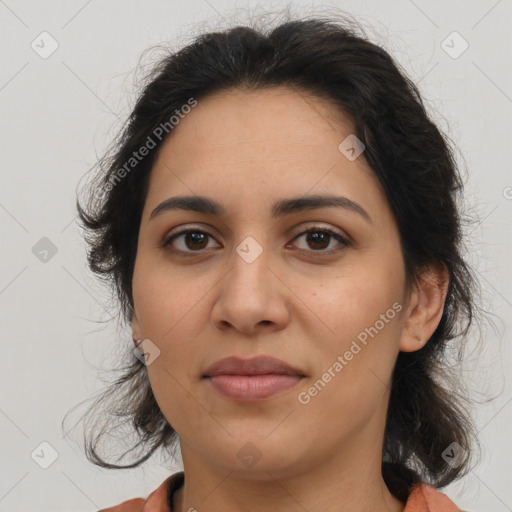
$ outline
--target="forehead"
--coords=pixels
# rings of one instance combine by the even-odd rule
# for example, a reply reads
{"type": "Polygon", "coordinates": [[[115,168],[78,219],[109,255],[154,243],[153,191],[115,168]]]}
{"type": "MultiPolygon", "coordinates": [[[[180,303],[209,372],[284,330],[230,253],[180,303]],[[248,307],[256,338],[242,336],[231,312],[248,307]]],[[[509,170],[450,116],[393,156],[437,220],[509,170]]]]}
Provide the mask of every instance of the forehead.
{"type": "Polygon", "coordinates": [[[255,212],[257,207],[285,197],[294,197],[311,193],[338,193],[359,202],[366,202],[369,209],[387,208],[387,202],[374,174],[362,156],[352,161],[339,150],[339,145],[354,132],[352,120],[331,102],[303,91],[282,87],[276,87],[252,91],[233,89],[212,94],[198,101],[197,105],[179,121],[163,144],[152,171],[147,202],[148,208],[173,195],[192,194],[208,195],[223,199],[234,208],[255,212]]]}
{"type": "Polygon", "coordinates": [[[354,133],[352,120],[328,100],[317,97],[306,91],[280,86],[255,90],[239,89],[229,89],[211,94],[199,100],[197,106],[187,115],[181,119],[163,146],[179,146],[185,151],[198,149],[202,151],[228,151],[236,146],[243,144],[268,148],[267,154],[282,149],[284,145],[292,147],[301,154],[308,155],[311,146],[322,147],[326,150],[334,145],[335,150],[340,133],[354,133]]]}

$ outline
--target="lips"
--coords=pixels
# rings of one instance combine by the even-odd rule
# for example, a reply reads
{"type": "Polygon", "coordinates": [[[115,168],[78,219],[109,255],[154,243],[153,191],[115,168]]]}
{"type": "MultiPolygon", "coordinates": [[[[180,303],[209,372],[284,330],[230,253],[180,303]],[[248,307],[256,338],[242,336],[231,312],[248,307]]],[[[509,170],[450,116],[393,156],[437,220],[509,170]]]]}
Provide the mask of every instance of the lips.
{"type": "Polygon", "coordinates": [[[236,357],[229,357],[216,362],[208,368],[203,376],[215,391],[225,398],[237,401],[255,401],[267,399],[295,387],[305,376],[302,371],[280,360],[267,356],[258,356],[250,359],[243,359],[236,357]]]}
{"type": "Polygon", "coordinates": [[[205,372],[204,377],[211,377],[219,375],[243,375],[247,376],[254,375],[263,375],[267,374],[304,376],[303,372],[280,360],[269,356],[258,356],[250,359],[244,359],[237,357],[228,357],[217,362],[210,366],[205,372]]]}

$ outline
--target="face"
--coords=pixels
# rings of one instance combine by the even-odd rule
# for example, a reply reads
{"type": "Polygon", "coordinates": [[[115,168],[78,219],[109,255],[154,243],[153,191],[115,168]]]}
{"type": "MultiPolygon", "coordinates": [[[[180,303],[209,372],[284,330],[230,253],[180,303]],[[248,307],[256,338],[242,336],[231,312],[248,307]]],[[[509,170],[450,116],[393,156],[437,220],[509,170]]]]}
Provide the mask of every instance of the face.
{"type": "Polygon", "coordinates": [[[368,452],[379,459],[392,369],[404,338],[405,274],[398,229],[386,198],[363,155],[357,157],[341,143],[354,132],[351,121],[326,100],[284,87],[255,91],[231,90],[206,97],[178,124],[163,145],[153,169],[141,223],[133,282],[134,314],[132,325],[134,337],[150,340],[156,358],[146,367],[154,394],[165,417],[180,436],[184,464],[195,461],[231,471],[270,471],[277,476],[308,469],[321,462],[368,452]],[[262,355],[277,358],[296,370],[294,376],[259,377],[259,384],[248,384],[250,377],[204,378],[210,365],[230,355],[245,359],[262,355]],[[221,212],[171,208],[152,213],[163,201],[180,196],[204,197],[217,203],[221,212]],[[338,205],[326,204],[312,208],[274,208],[285,201],[323,195],[340,198],[338,205]]]}

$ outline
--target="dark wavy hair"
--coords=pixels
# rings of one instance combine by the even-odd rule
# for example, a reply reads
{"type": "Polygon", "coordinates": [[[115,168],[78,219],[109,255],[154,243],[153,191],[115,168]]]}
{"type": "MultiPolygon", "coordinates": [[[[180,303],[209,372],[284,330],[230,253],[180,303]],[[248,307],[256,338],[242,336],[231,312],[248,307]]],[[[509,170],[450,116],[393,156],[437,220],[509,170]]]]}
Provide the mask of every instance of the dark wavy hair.
{"type": "MultiPolygon", "coordinates": [[[[113,187],[113,178],[152,133],[193,97],[198,101],[214,92],[235,88],[254,90],[282,85],[327,99],[353,120],[356,135],[366,146],[364,157],[386,193],[400,233],[408,289],[418,283],[424,266],[433,263],[446,265],[450,279],[442,317],[433,335],[420,351],[398,354],[392,380],[382,459],[382,474],[391,492],[404,502],[413,483],[424,481],[441,488],[467,473],[476,439],[466,391],[448,359],[457,337],[463,347],[476,312],[477,279],[463,256],[461,195],[463,184],[456,162],[454,146],[432,121],[416,86],[383,48],[371,42],[352,21],[317,17],[287,20],[268,30],[242,26],[200,34],[189,44],[161,58],[149,74],[127,122],[100,164],[86,200],[77,199],[78,213],[88,247],[88,266],[99,278],[111,285],[125,322],[131,322],[133,310],[132,281],[140,222],[153,164],[165,137],[156,141],[156,147],[113,187]],[[447,464],[441,454],[454,442],[459,445],[459,464],[447,464]]],[[[101,395],[91,410],[109,403],[106,414],[93,413],[105,423],[95,435],[88,430],[84,444],[87,458],[104,468],[134,468],[146,460],[159,448],[175,448],[177,435],[160,410],[151,389],[145,365],[129,350],[125,350],[128,358],[119,378],[101,395]],[[132,449],[140,455],[134,462],[125,465],[109,463],[98,454],[99,441],[120,418],[136,435],[132,449]]]]}

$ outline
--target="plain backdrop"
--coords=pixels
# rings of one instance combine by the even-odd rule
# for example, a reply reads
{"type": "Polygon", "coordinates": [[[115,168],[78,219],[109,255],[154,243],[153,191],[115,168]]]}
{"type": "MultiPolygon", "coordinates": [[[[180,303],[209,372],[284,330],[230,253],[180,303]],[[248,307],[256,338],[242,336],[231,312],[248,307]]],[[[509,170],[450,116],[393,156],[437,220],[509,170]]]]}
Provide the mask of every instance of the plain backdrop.
{"type": "Polygon", "coordinates": [[[144,49],[163,43],[175,49],[189,42],[200,31],[246,21],[251,14],[283,10],[287,5],[291,14],[325,14],[339,7],[369,27],[371,36],[398,60],[418,85],[431,114],[464,154],[467,209],[481,220],[467,229],[470,262],[476,267],[482,286],[481,305],[493,313],[494,327],[483,329],[480,352],[466,372],[476,398],[483,402],[474,408],[482,449],[481,462],[463,480],[443,490],[462,508],[474,512],[503,512],[512,510],[512,428],[511,349],[512,275],[512,176],[510,172],[512,119],[512,4],[511,0],[431,1],[426,0],[307,2],[239,2],[224,0],[151,1],[115,0],[30,1],[0,0],[0,74],[1,158],[0,221],[2,227],[0,297],[2,347],[0,401],[1,454],[0,511],[94,511],[136,496],[144,497],[179,467],[167,467],[155,457],[139,469],[118,471],[99,469],[87,461],[79,444],[64,436],[60,423],[68,410],[103,387],[95,368],[109,368],[119,350],[131,348],[131,334],[118,328],[115,321],[103,325],[97,322],[108,318],[108,294],[87,271],[85,245],[75,219],[75,194],[78,183],[110,143],[136,100],[137,65],[144,49]],[[484,396],[496,396],[490,403],[483,403],[484,396]]]}

